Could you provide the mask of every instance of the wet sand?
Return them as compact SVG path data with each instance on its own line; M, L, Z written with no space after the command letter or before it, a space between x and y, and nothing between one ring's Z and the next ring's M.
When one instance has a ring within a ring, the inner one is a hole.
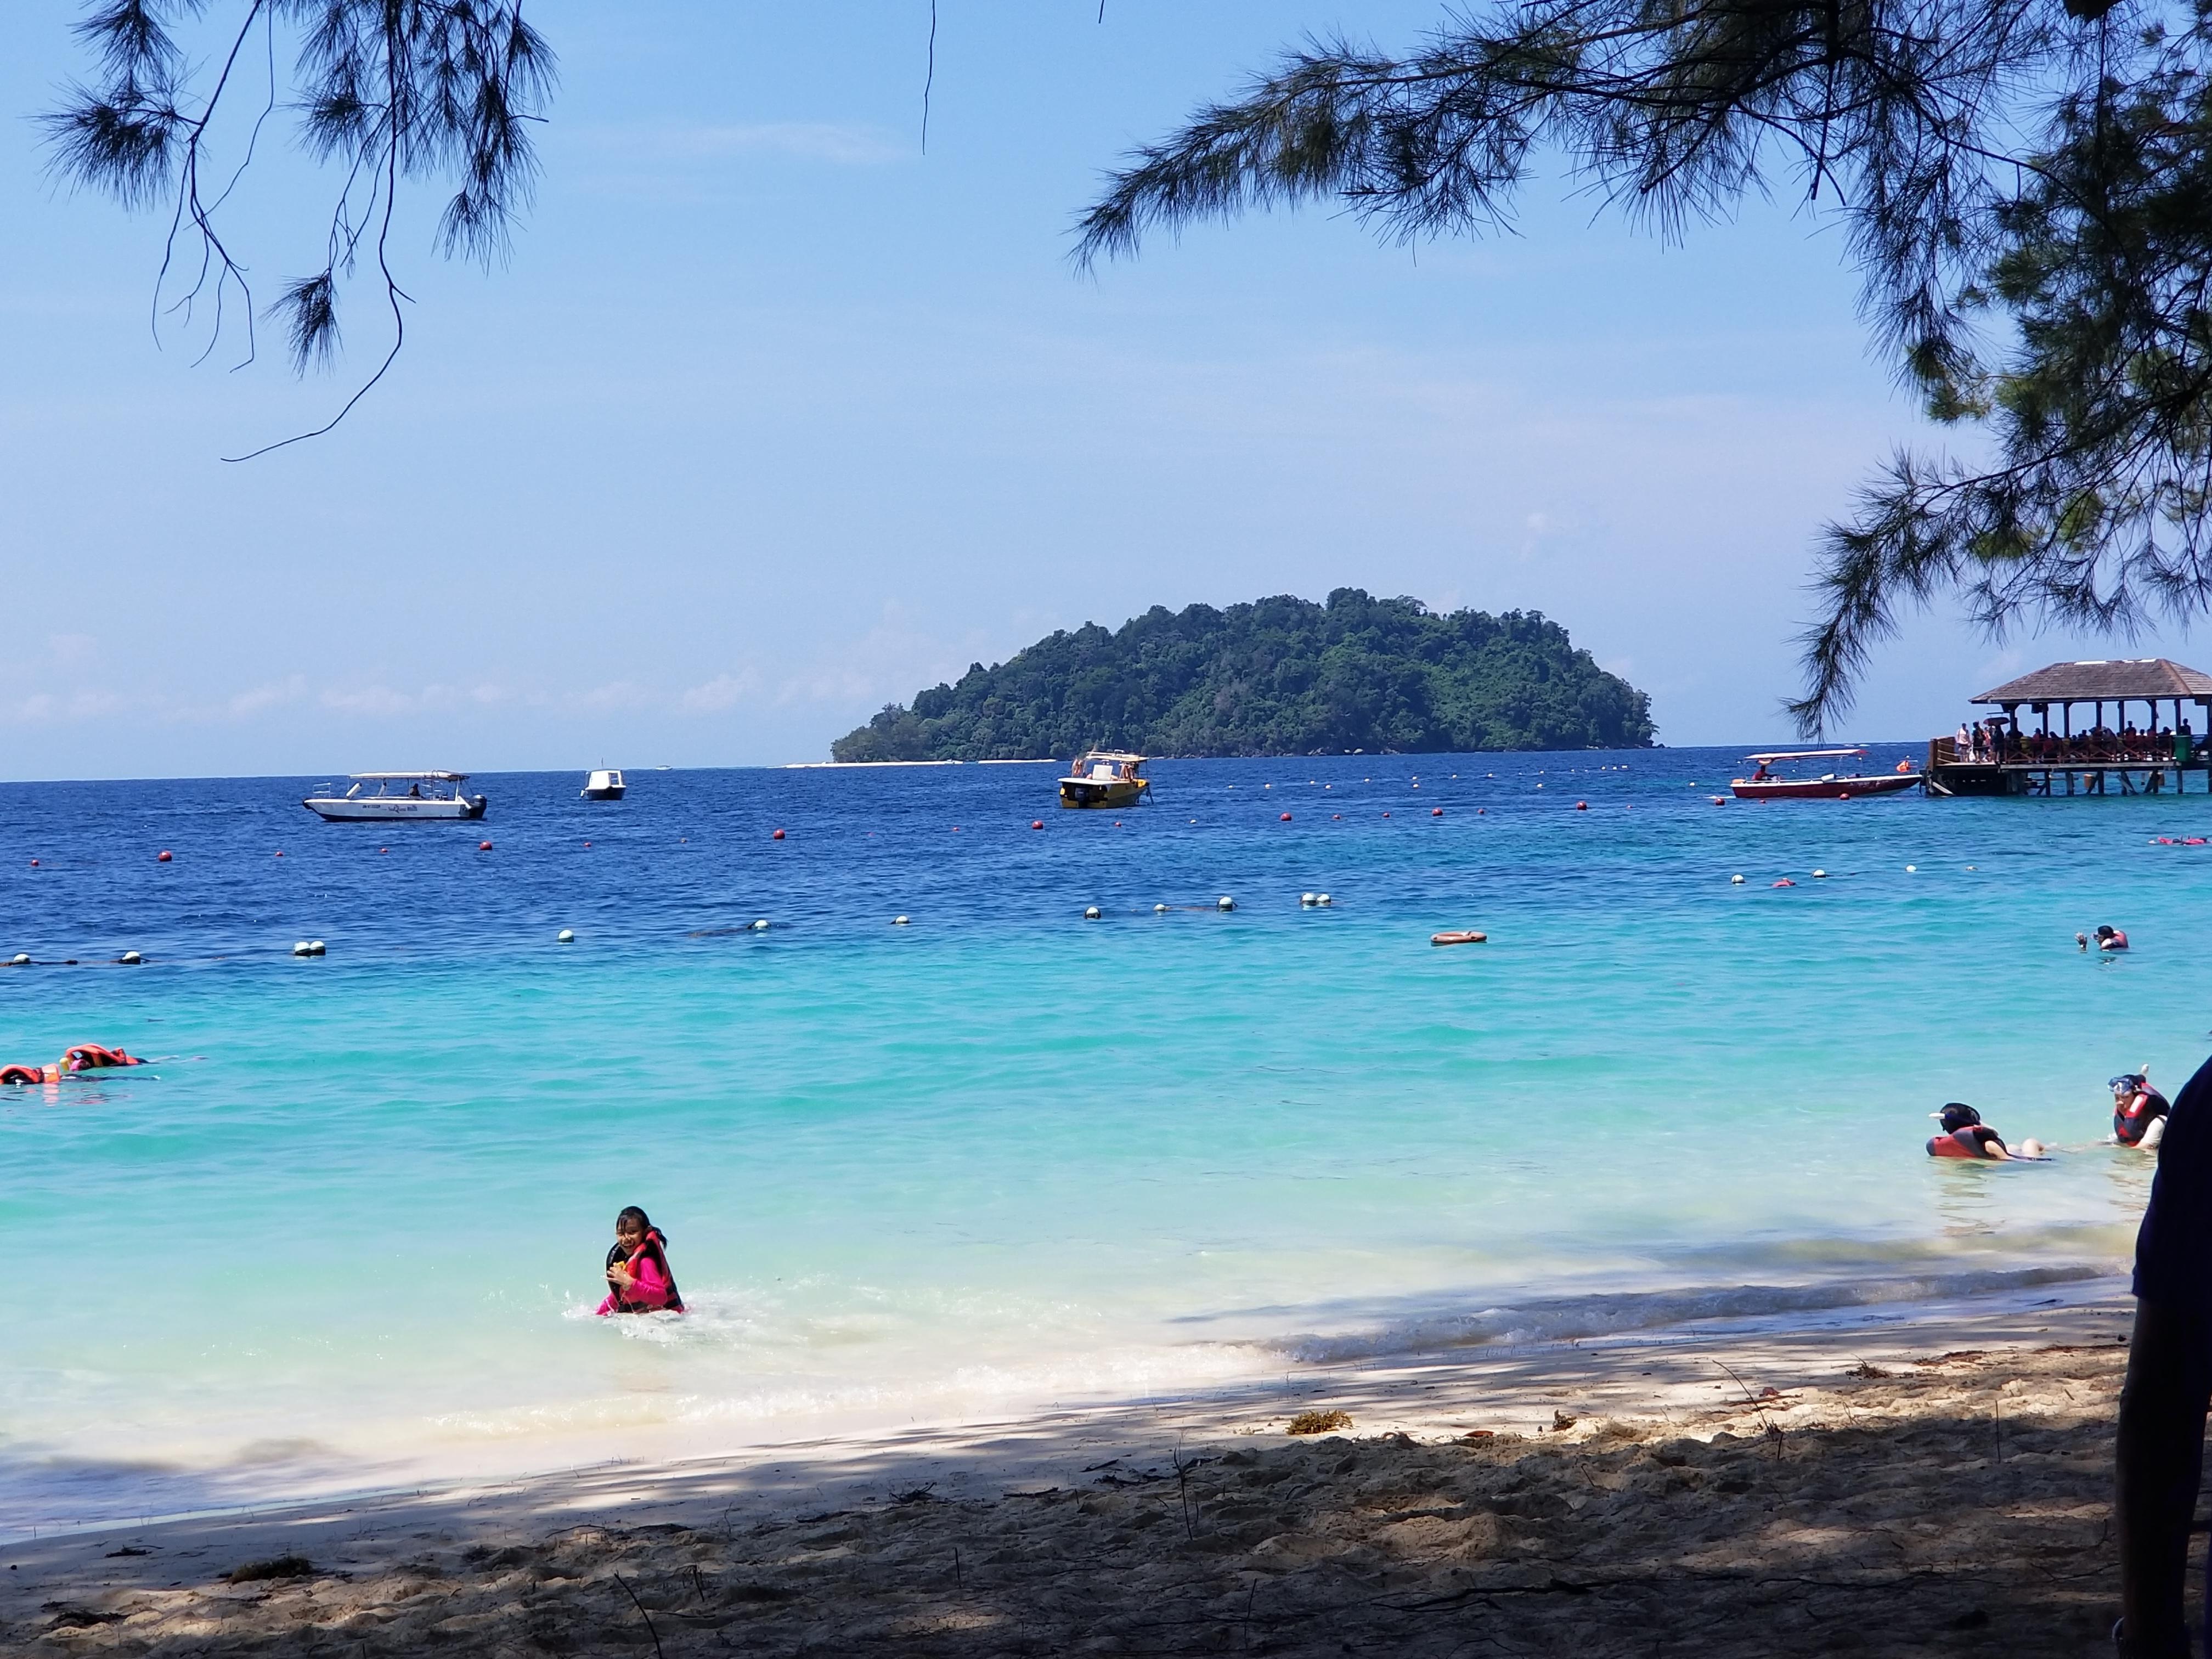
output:
M1762 1334L1692 1328L1662 1336L1494 1349L1294 1375L1271 1387L861 1441L812 1443L741 1460L595 1468L507 1485L82 1533L0 1547L0 1649L11 1653L295 1655L1116 1654L1452 1655L2091 1654L2105 1650L2117 1598L2110 1508L2112 1423L2131 1307L2114 1297L2019 1312L1954 1309L1852 1328ZM1318 1437L1282 1431L1301 1410L1343 1411L1351 1425Z

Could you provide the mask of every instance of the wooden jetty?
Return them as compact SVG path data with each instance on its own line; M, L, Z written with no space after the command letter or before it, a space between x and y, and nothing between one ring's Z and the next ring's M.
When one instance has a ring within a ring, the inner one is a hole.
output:
M2212 724L2212 677L2165 658L2057 663L1978 695L1972 702L1999 710L1962 726L1966 743L1956 733L1930 739L1925 777L1929 793L2030 795L2182 793L2190 773L2207 776L2206 792L2212 793L2212 747L2198 736ZM2197 711L2193 731L2188 704Z

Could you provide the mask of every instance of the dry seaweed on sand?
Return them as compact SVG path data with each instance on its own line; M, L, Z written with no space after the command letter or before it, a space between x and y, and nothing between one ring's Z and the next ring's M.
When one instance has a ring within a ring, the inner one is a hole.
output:
M1295 1437L1321 1435L1352 1427L1352 1420L1348 1413L1341 1410L1308 1409L1291 1418L1285 1430L1286 1434Z

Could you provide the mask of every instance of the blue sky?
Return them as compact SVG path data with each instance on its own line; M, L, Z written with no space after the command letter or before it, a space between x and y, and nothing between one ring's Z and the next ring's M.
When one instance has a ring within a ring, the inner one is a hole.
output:
M1531 186L1518 236L1401 248L1324 211L1200 228L1085 278L1068 266L1069 227L1104 167L1307 32L1345 26L1403 48L1440 15L1429 4L1142 1L941 2L928 153L918 143L928 13L923 0L797 8L712 0L537 5L562 64L539 195L506 266L489 275L433 257L427 204L396 235L410 342L391 376L334 435L239 466L219 458L319 422L383 349L378 319L361 294L337 374L295 381L272 350L234 372L235 338L196 365L204 331L149 326L161 226L48 179L31 118L82 65L64 0L18 0L0 85L0 199L17 236L0 278L0 526L12 672L0 688L0 776L20 777L757 763L812 758L878 706L1060 628L1168 606L1356 586L1446 606L1540 609L1651 696L1665 742L1756 744L1780 738L1814 533L1891 447L1931 441L1866 346L1836 230L1783 202L1664 247L1555 179ZM1941 614L1884 651L1845 736L1906 738L1949 728L1966 693L2026 665L2124 647L2070 635L1992 644ZM264 144L230 224L262 294L311 267L330 183L281 144ZM2189 654L2186 641L2147 638L2124 653Z

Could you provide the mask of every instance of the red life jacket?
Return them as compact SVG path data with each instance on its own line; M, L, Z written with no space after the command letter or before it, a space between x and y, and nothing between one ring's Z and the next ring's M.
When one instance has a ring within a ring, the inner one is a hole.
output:
M75 1071L145 1064L143 1060L129 1055L120 1048L111 1049L97 1044L86 1043L75 1046L66 1051L63 1061L65 1070Z
M0 1085L34 1085L47 1080L43 1068L37 1066L12 1065L0 1066Z
M617 1311L634 1313L664 1310L682 1313L685 1310L665 1253L665 1240L657 1228L649 1230L636 1251L626 1253L619 1242L610 1248L605 1264L611 1267L619 1264L635 1275L635 1265L641 1260L651 1260L666 1287L666 1300L657 1305L631 1297L627 1290L619 1288L612 1290Z
M2116 1106L2113 1116L2112 1132L2116 1141L2120 1145L2131 1146L2140 1145L2152 1122L2170 1112L2170 1104L2157 1091L2146 1088L2136 1092L2124 1107Z
M1983 1148L1991 1141L2002 1149L2004 1143L1994 1130L1982 1125L1972 1125L1950 1133L1941 1134L1929 1139L1926 1148L1929 1157L1943 1158L1986 1159L1990 1156Z

